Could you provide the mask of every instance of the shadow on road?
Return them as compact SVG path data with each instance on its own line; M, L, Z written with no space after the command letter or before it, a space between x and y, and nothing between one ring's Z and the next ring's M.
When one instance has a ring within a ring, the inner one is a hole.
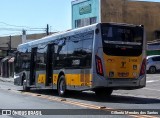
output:
M104 103L104 102L111 103L120 103L135 104L155 104L160 103L160 99L152 98L145 98L137 97L127 96L117 95L113 95L109 97L103 98L98 97L92 92L81 92L71 91L64 97L66 98L80 100L90 101ZM34 93L41 95L47 95L57 97L59 97L57 92L58 91L54 90L47 89L43 90L34 89L29 92Z
M152 74L147 71L147 74L152 75L156 74L160 74L160 70L159 69L156 73Z

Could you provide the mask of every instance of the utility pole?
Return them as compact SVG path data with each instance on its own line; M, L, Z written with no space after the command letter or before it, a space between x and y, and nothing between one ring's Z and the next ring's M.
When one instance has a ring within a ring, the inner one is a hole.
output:
M8 43L5 43L8 45L7 56L9 56L9 54L11 51L11 36L10 34Z
M47 23L46 34L47 35L49 35L49 25Z
M22 32L22 43L26 43L26 30L23 29Z
M9 51L11 51L11 38L12 38L10 34L9 39Z

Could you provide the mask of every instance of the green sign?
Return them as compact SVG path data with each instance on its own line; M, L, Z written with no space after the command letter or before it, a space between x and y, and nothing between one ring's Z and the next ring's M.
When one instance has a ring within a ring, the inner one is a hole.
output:
M80 7L79 12L80 15L91 13L92 9L91 8L91 4L87 5L82 7Z

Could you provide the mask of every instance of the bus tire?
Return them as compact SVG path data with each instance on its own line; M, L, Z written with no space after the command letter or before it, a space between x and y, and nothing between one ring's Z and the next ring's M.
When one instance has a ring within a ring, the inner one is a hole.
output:
M23 80L23 91L28 92L30 91L30 87L27 87L27 81L25 80Z
M113 91L113 89L108 88L106 89L96 89L95 92L96 96L99 97L110 97Z
M23 86L23 83L26 78L24 73L21 80L21 86Z
M66 93L66 86L65 77L63 75L59 78L57 90L58 90L58 95L62 97L64 97Z

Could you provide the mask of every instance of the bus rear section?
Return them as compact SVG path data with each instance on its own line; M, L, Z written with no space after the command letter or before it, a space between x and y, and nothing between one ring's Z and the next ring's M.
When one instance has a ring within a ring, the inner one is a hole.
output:
M145 41L144 30L143 26L138 26L122 24L116 25L118 24L111 24L107 23L109 24L102 24L100 25L101 33L96 37L103 40L96 40L95 44L99 44L98 45L95 50L96 50L95 57L95 69L93 79L93 87L95 91L99 90L101 91L105 89L110 91L116 89L135 89L145 87L146 83L146 62L145 45Z

